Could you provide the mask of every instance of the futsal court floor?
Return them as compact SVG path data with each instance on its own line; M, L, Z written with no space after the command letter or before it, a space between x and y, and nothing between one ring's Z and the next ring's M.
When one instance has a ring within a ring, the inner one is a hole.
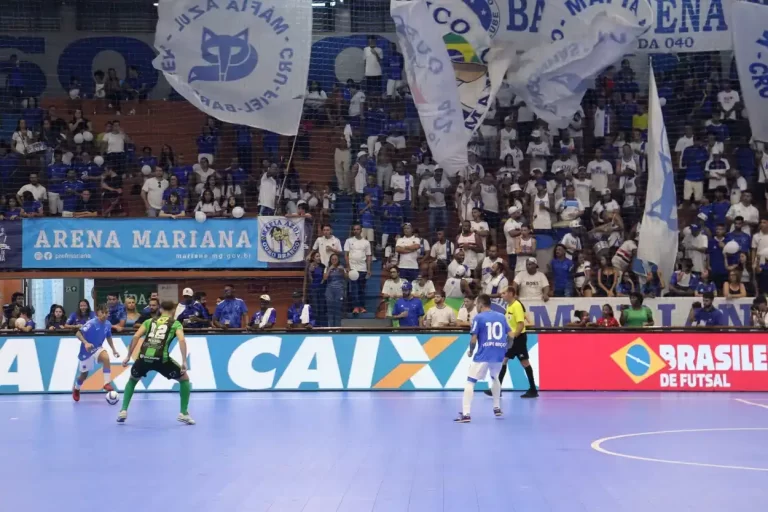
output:
M538 400L525 401L509 391L503 398L504 419L493 418L491 399L479 393L475 397L470 425L452 423L461 403L461 392L263 392L259 393L193 393L190 410L197 426L177 424L178 394L134 395L127 424L115 423L119 407L106 404L103 395L86 395L76 404L67 396L0 396L0 510L75 512L94 510L117 512L177 510L188 512L665 512L698 511L756 512L768 510L768 394L543 393Z

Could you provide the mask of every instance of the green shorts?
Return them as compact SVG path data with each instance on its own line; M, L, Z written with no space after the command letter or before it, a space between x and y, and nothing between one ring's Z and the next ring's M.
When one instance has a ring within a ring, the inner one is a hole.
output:
M149 372L153 371L158 373L170 380L178 380L182 375L180 365L171 358L164 362L160 360L150 362L142 358L135 361L131 369L131 376L135 379L140 379L146 376Z

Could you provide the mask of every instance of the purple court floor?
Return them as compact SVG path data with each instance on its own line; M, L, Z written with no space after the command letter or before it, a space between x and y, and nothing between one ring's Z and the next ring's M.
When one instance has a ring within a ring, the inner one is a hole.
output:
M481 394L475 396L472 424L452 424L461 402L461 393L380 392L376 393L264 393L193 393L190 411L199 424L191 427L177 423L178 394L135 395L126 425L115 424L118 406L109 406L101 395L88 395L75 405L68 396L0 396L0 510L75 512L94 510L117 512L180 510L187 512L603 512L762 511L768 502L768 394L543 393L538 401L523 401L510 392L503 397L504 419L493 418L490 399Z

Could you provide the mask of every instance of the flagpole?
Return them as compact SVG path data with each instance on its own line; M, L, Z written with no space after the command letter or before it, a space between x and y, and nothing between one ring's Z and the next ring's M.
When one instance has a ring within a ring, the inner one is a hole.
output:
M296 135L295 135L288 161L285 169L284 178L279 188L278 193L277 206L276 213L281 213L282 208L282 204L281 204L283 192L287 179L290 168L291 163L293 158L298 138L298 129ZM299 124L302 122L300 120Z

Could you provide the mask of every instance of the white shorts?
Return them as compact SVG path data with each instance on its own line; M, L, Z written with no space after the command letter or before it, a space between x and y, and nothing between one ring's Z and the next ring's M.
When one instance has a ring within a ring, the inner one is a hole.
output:
M694 201L699 202L703 197L703 182L696 182L685 180L684 185L683 200L689 200L693 194Z
M82 373L90 373L95 367L98 362L99 355L106 349L102 348L98 350L87 359L80 362L79 367L79 371Z
M476 382L484 379L489 372L492 379L496 379L501 369L503 362L472 362L469 367L467 380L471 382Z
M388 79L386 87L386 96L395 97L399 97L398 89L403 85L403 80L398 80Z

